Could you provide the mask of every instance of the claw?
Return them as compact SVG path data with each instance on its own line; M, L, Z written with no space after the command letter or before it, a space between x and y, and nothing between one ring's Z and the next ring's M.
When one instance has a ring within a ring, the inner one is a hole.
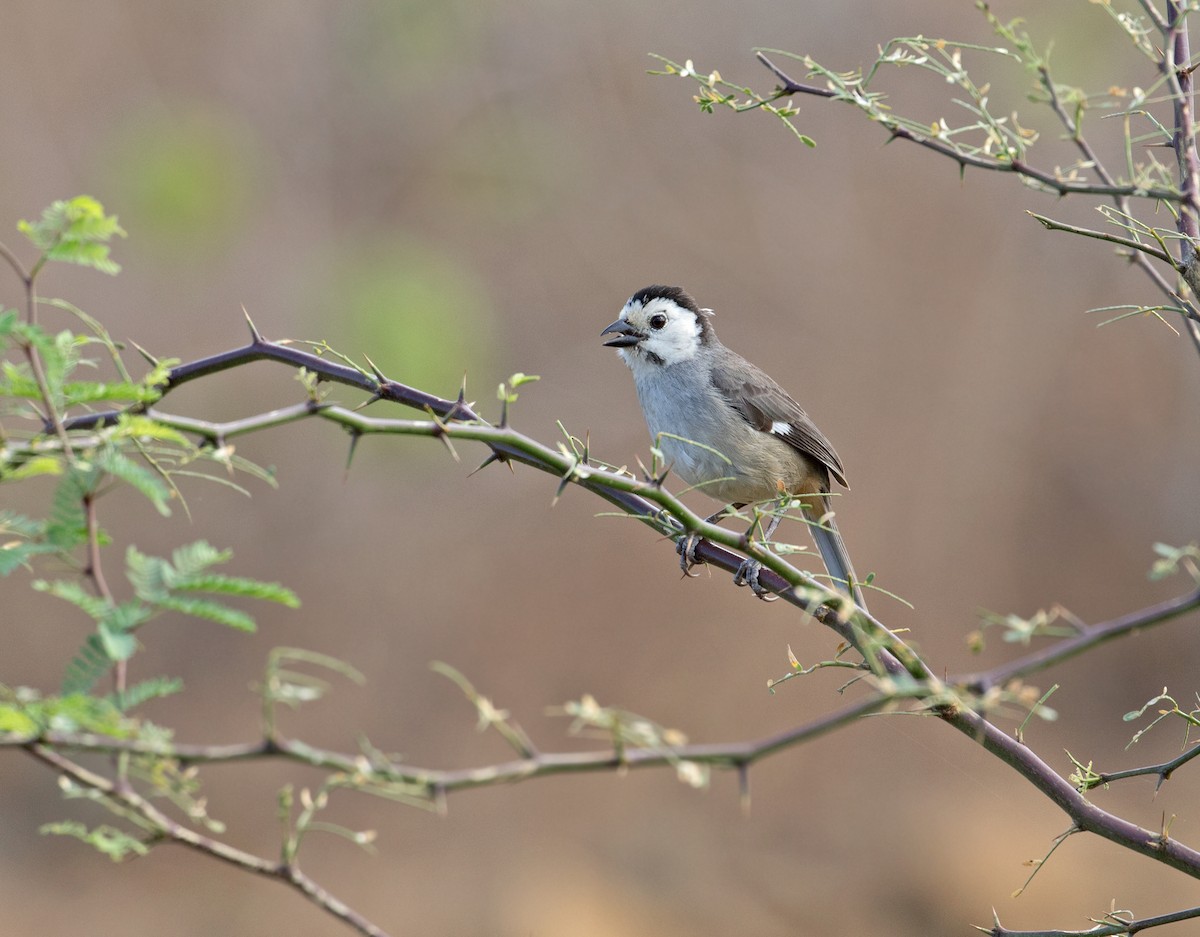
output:
M680 566L685 576L696 579L699 575L691 571L693 567L704 562L696 556L696 551L702 541L701 537L694 533L690 533L677 542L677 552L680 557Z
M760 584L759 577L762 567L761 563L752 559L746 559L739 567L734 576L734 582L736 586L749 586L756 597L764 601L774 601L778 599L779 595L771 592Z

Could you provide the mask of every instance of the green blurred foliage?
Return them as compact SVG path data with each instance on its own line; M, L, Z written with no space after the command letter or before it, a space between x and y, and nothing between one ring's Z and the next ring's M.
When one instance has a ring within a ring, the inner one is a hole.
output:
M240 228L253 213L260 165L259 146L252 131L244 122L214 109L198 106L189 111L186 107L174 107L168 112L131 122L118 129L109 143L104 176L112 190L112 201L119 203L130 225L138 231L140 243L167 252L192 253L198 250L216 250L228 244L230 231Z
M312 311L310 322L336 318L343 350L352 355L367 353L389 378L446 396L455 396L463 378L464 367L473 378L470 387L490 386L494 375L493 354L494 314L481 281L451 253L403 239L337 260L318 307Z
M414 83L440 85L444 82L447 63L473 58L477 52L473 38L481 33L480 10L476 5L466 12L458 0L365 0L346 8L338 32L340 58L355 83L375 97L382 92L390 97L408 96Z

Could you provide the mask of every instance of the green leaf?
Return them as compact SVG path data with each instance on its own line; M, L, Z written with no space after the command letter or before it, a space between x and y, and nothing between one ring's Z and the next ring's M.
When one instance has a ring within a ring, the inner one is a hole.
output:
M13 333L27 346L35 349L41 359L46 384L54 406L62 409L62 384L77 362L77 354L71 333L64 332L52 337L36 324L18 322L13 328ZM16 365L6 361L4 365L5 383L2 390L6 395L25 398L41 397L41 389L34 380L28 367Z
M126 456L114 447L103 448L96 458L96 466L123 481L150 501L161 515L169 516L171 512L168 502L171 496L171 491L161 478L149 469Z
M76 821L63 821L45 824L38 829L41 834L73 837L91 846L115 862L119 862L131 856L142 856L148 854L149 848L144 843L116 828L106 825L100 825L90 830L83 824Z
M110 662L126 660L137 650L137 642L131 632L154 615L153 609L137 599L114 605L94 597L72 582L57 581L53 583L36 582L33 587L49 592L76 604L97 620L97 632L93 637L97 638L99 648Z
M183 681L178 678L170 678L161 676L142 681L117 694L110 694L105 698L122 712L126 712L139 706L152 699L160 698L178 693L183 689Z
M210 566L227 562L232 558L232 550L217 550L205 541L198 541L178 548L172 552L171 563L175 571L177 581L184 581L204 571Z
M41 536L44 532L45 525L43 521L38 520L7 510L0 510L0 534L12 533L23 537L32 538Z
M66 406L107 401L150 403L156 402L161 396L161 392L143 385L127 382L68 382L62 386L62 393Z
M177 430L149 417L138 414L122 414L110 435L110 439L135 439L143 441L154 440L178 444L190 450L196 449L187 437Z
M97 634L88 634L83 645L68 665L62 685L63 695L90 693L98 680L108 672L113 662L106 652Z
M178 592L205 592L262 599L296 607L300 602L292 591L276 583L266 583L247 578L225 576L206 572L210 566L230 560L232 553L227 550L218 550L203 540L174 550L170 561L145 555L132 546L127 549L127 575L139 598L161 609L175 611L209 620L245 631L255 631L254 619L248 614L210 600L181 596Z
M0 733L4 733L25 736L36 736L41 731L38 723L25 712L21 707L10 704L0 704Z
M256 625L252 617L245 613L219 603L203 599L170 596L159 600L156 604L161 608L216 622L225 626L252 633L256 630Z
M45 544L16 541L0 544L0 576L7 576L16 569L22 567L28 568L28 562L35 555L58 551L55 548Z
M31 584L35 590L47 593L75 605L95 620L99 621L107 616L111 608L109 603L86 590L77 582L68 580L38 580Z
M15 464L15 467L0 466L0 481L10 482L18 481L43 475L58 475L63 473L63 464L60 458L55 456L45 455L32 457Z
M50 697L30 707L32 713L49 731L66 732L86 732L105 735L117 738L127 738L134 734L136 724L131 720L127 720L108 700L80 693Z
M291 608L299 607L300 601L294 592L278 583L265 582L248 578L223 576L218 574L206 574L189 578L179 583L175 588L180 591L202 592L249 597L279 603Z
M97 624L97 630L104 652L113 660L128 660L138 648L138 643L131 633L137 626L150 619L154 611L135 599L112 608Z
M43 211L41 219L36 222L20 221L18 227L43 254L43 259L74 263L90 267L109 274L117 274L121 267L109 258L108 242L115 236L125 237L125 232L119 225L116 216L106 216L101 203L89 196L79 196L65 201L56 201Z
M160 558L147 556L131 545L126 552L127 577L139 597L149 602L155 602L168 594L173 573L168 562Z
M109 629L102 626L97 633L103 652L111 661L116 662L127 660L137 651L137 640L131 635Z
M99 476L91 465L81 467L77 464L68 469L56 489L46 530L46 537L49 542L66 551L87 540L87 526L82 501L84 495L92 491Z
M44 541L46 523L7 511L0 511L0 575L7 575L20 566L28 567L29 560L36 555L58 553L58 547Z

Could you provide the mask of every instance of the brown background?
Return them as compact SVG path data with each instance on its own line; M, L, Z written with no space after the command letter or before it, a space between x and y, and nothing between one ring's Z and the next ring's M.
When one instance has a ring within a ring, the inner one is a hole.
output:
M484 412L494 412L494 386L516 370L541 375L514 410L518 428L552 441L558 420L618 464L648 449L630 378L597 336L632 291L651 282L682 283L717 312L720 335L791 388L839 448L855 490L837 506L857 566L916 605L873 604L951 673L1015 654L994 636L982 662L964 644L982 609L1027 614L1056 602L1097 621L1173 594L1182 586L1147 582L1152 544L1196 537L1196 350L1158 323L1143 319L1098 330L1088 308L1160 298L1103 246L1041 231L1026 208L1101 225L1087 204L1061 204L1008 178L969 172L884 136L847 108L807 99L798 122L820 145L808 151L767 116L700 115L683 81L645 76L651 51L769 88L749 50L762 44L811 53L837 69L869 64L878 42L918 33L992 42L970 3L568 3L420 2L10 4L0 34L0 215L6 244L20 245L14 224L54 199L87 191L120 216L131 237L116 246L122 276L53 269L43 283L156 353L188 360L244 341L243 304L268 336L324 339L349 354L367 353L392 376L452 396L463 371ZM497 738L475 735L472 709L427 663L451 661L551 751L579 745L545 709L588 692L709 742L760 737L835 708L836 673L764 691L785 669L788 643L806 663L833 653L830 634L713 576L680 581L671 549L638 525L593 516L606 505L573 489L552 509L553 480L529 470L466 473L483 453L466 449L461 467L429 440L367 439L345 479L345 436L316 421L243 439L238 452L279 468L279 491L254 483L251 501L218 486L188 485L192 517L160 522L146 503L121 495L104 502L114 579L125 543L153 552L201 537L235 550L235 570L296 586L302 610L263 609L253 638L187 619L154 622L134 675L181 674L187 692L148 709L187 742L250 740L257 729L253 684L269 647L292 644L342 656L370 678L287 720L288 731L348 751L359 729L378 747L432 767L480 766L509 756ZM1195 884L1095 840L1071 839L1021 899L1008 897L1068 821L1018 777L934 721L880 717L768 761L753 772L753 813L742 815L732 775L697 793L664 772L556 778L453 796L445 818L346 793L328 819L379 830L378 857L315 834L302 855L306 870L391 932L498 935L965 934L997 909L1007 925L1082 927L1115 902L1145 916L1200 902ZM99 824L107 815L60 799L49 772L15 752L0 758L0 934L341 934L341 929L294 894L173 846L119 869L74 842L38 836L39 824L69 815ZM1052 673L1059 723L1033 723L1028 740L1064 774L1070 752L1113 769L1170 757L1181 740L1166 728L1125 754L1125 714L1167 685L1185 701L1194 690L1196 638L1184 622L1119 643ZM1095 90L1153 80L1095 4L1057 2L999 9L1027 15L1064 79ZM54 689L87 624L14 576L3 584L3 682ZM277 852L274 790L318 775L264 763L207 769L211 812L230 823L229 841L267 856ZM171 395L174 412L229 419L299 399L287 370L262 363ZM1194 779L1186 772L1156 797L1148 780L1094 796L1141 823L1198 843ZM1026 101L1027 75L993 63L993 97L1046 131L1042 166L1073 159ZM890 74L898 105L931 120L951 113L944 84ZM20 293L8 275L0 299L14 306Z

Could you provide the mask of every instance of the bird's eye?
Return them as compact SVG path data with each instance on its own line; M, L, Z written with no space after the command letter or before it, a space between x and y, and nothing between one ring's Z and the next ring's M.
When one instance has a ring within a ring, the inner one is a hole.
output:
M667 324L667 317L663 314L659 313L652 316L649 321L651 328L655 330L660 330Z

